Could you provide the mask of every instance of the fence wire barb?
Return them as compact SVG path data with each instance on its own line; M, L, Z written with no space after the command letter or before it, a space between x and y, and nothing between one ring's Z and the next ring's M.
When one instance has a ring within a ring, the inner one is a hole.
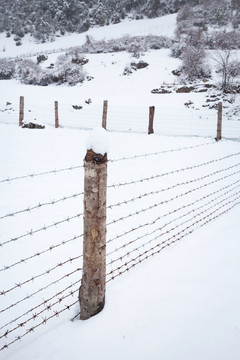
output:
M179 224L178 223L174 226L173 227L162 232L154 238L145 243L142 244L136 248L133 249L125 254L120 256L120 257L113 260L113 258L108 264L108 265L112 265L113 263L118 261L122 261L123 258L127 256L127 257L132 253L138 251L143 247L147 246L148 245L158 238L164 235L170 234L170 233L203 214L215 207L219 208L218 207L218 205L222 204L227 200L234 197L235 195L239 194L239 191L228 197L224 199L223 199L217 203L205 209L199 213L195 214L197 211L204 207L212 202L213 201L209 201L208 203L201 206L196 209L194 209L185 214L184 214L178 218L174 219L171 221L156 229L150 233L139 237L120 247L111 253L112 254L127 246L132 244L138 240L145 237L153 234L164 229L166 227L177 220L179 220L183 218L192 213L194 213L194 215L190 218L186 220ZM236 200L240 198L240 196L238 196L233 200ZM228 201L227 205L232 202ZM222 205L226 207L226 204Z
M65 219L57 221L50 225L42 225L44 226L35 230L32 229L28 231L24 234L20 235L0 243L0 247L1 247L12 242L14 242L25 237L29 236L33 236L33 235L42 231L45 231L51 228L56 227L61 224L68 222L69 222L72 220L80 217L83 216L83 213L79 213L79 214L68 217Z
M56 301L55 302L48 305L46 304L50 301L56 298L74 286L80 283L80 280L78 280L53 296L46 300L45 300L41 303L23 314L17 318L11 321L0 328L1 329L14 323L19 320L23 317L31 313L32 313L32 316L26 320L22 322L15 327L9 330L6 330L4 334L0 337L0 339L7 336L8 335L12 332L21 327L25 326L29 321L34 320L40 315L44 312L47 311L51 310L52 308L53 307L61 302L66 298L73 295L77 290L73 291L73 290L69 291L69 294L61 297ZM32 312L42 306L46 307L37 313Z
M200 164L194 165L179 169L175 170L169 171L168 172L159 174L144 178L131 181L127 182L109 185L108 184L108 188L112 188L140 183L147 181L170 175L175 174L182 172L191 170L205 166L209 165L213 163L225 160L230 158L236 156L240 155L240 152L232 154L231 154L221 158L208 161Z
M82 268L78 268L78 269L67 274L66 274L60 278L43 287L39 289L33 293L29 294L25 297L14 303L9 306L8 307L1 310L0 309L0 313L2 313L12 308L20 303L21 303L41 292L58 283L62 281L62 280L67 278L73 274L78 271L82 271ZM3 295L5 294L0 294ZM79 257L80 259L80 256Z
M41 256L43 254L53 250L61 246L80 238L83 237L83 234L81 234L77 236L75 235L71 238L67 240L64 240L60 243L53 245L52 245L46 249L36 253L28 257L22 259L10 265L5 265L2 269L1 267L0 272L8 270L20 264L25 263L29 260L33 259L33 258ZM52 270L48 270L48 274L50 271Z
M176 213L180 211L181 210L185 209L198 203L230 187L234 184L238 182L240 182L240 180L238 180L238 181L215 192L202 197L202 198L198 199L191 203L189 203L171 211L157 217L153 220L151 222L147 222L138 226L139 227L132 228L117 236L107 241L107 243L113 242L114 241L135 231L143 228L144 227L156 224L158 221L163 219L163 218ZM185 217L193 212L194 212L207 205L205 204L204 204L195 209L192 209L186 213L178 217L173 219L167 223L156 229L150 232L144 234L124 244L107 254L107 256L109 256L118 251L121 249L125 248L129 245L150 235L151 235L156 232L161 230L172 223ZM212 199L206 204L210 204L211 202L216 200L238 188L240 185L238 185L218 196L213 199ZM178 225L178 223L176 227L180 226Z
M27 207L27 208L20 210L11 212L2 216L0 216L0 219L3 219L8 217L12 217L19 214L27 212L31 212L33 210L39 209L45 206L54 205L60 202L64 202L65 201L73 198L75 199L80 196L85 194L83 193L85 192L80 192L82 193L78 193L55 200L51 200L47 202L37 204L37 205Z
M70 308L78 303L78 300L70 304L65 306L64 308L58 311L56 311L50 316L42 319L42 321L36 325L30 328L22 335L17 336L16 338L7 344L6 344L0 348L0 352L1 351L10 347L9 346L13 344L17 341L21 340L23 337L31 332L33 332L35 329L44 324L44 325L51 319L55 317L57 317L63 312L67 310L70 310ZM19 327L21 327L20 325Z
M200 147L210 145L216 144L216 141L211 141L209 142L196 145L179 148L170 149L161 151L159 152L155 152L143 154L133 156L129 157L125 157L116 159L109 159L109 162L117 162L127 160L133 160L139 158L145 158L151 156L157 156L162 154L169 153L177 151L189 150L191 149Z
M179 203L163 214L142 223L136 224L108 241L108 243L132 233L137 235L129 236L128 241L123 244L118 244L118 247L107 254L107 271L106 284L144 261L179 241L197 229L209 223L229 211L240 203L239 179L233 179L231 184L225 182L220 189L210 191L212 185L240 173L236 168L240 166L240 162L204 175L200 177L184 181L159 190L147 192L138 196L108 206L108 210L126 205L139 199L173 189L179 186L195 183L219 174L218 177L192 187L176 195L172 194L172 196L143 208L138 207L135 211L116 219L110 220L107 226L141 214L158 206L168 203L209 186L208 191L187 201L183 205ZM66 300L74 296L79 290L79 280L75 281L75 274L83 269L78 267L54 281L18 300L1 310L1 314L51 287L55 294L50 294L37 305L32 301L31 308L6 323L1 325L0 330L5 329L0 338L10 339L7 343L0 347L0 351L6 349L52 319L58 317L62 313L78 303L78 299L69 304ZM80 254L66 260L58 259L56 265L49 269L24 281L16 281L9 289L0 291L0 295L11 297L13 291L39 278L50 274L57 269L66 269L65 265L80 259L84 255ZM227 156L184 168L170 171L165 173L127 183L108 186L115 187L133 184L198 168L205 166L240 155L239 152ZM52 245L43 250L39 250L34 254L10 264L5 265L0 272L8 270L18 265L23 264L82 236L82 234ZM36 233L54 227L84 215L81 213L56 222L51 225L44 225L39 229L30 229L27 233L4 242L0 246L16 241L26 236L32 236ZM83 192L56 200L53 200L4 215L0 219L31 211L32 210L82 195ZM216 143L210 141L209 143L188 147L141 155L137 155L133 157L112 160L110 162L134 159L146 156L152 156L179 150L184 150ZM38 176L56 172L55 171L8 179L9 182L22 178ZM63 289L59 290L61 280L72 278L72 283L67 286L65 281L61 282ZM74 168L59 169L57 172L70 170ZM236 169L230 173L219 175L232 169ZM169 219L165 220L169 215L174 215ZM157 222L164 219L163 223L158 224ZM13 338L14 333L18 334Z
M0 180L0 183L9 182L9 183L16 180L24 179L28 178L32 178L45 175L54 174L55 174L66 171L71 171L76 169L80 169L84 167L83 165L77 165L79 166L74 166L66 168L61 169L57 169L44 172L38 173L34 173L26 175L14 177L13 178L9 178L9 177L5 179Z
M30 282L32 282L38 278L39 278L45 275L49 275L50 273L58 268L63 266L66 264L71 263L75 260L79 260L82 256L83 255L78 255L77 257L69 258L69 259L59 263L50 269L49 269L38 275L34 276L33 276L27 280L23 281L24 282L15 283L15 285L10 288L9 289L0 291L0 296L5 295L10 292L25 285ZM0 313L4 311L0 310ZM64 276L67 277L68 275Z
M167 188L162 189L162 191L167 191L181 185L185 185L201 180L205 179L209 177L220 173L227 170L231 169L235 167L240 166L240 163L238 163L226 169L218 170L216 172L205 175L203 177L176 184L171 186ZM163 201L156 203L148 207L126 215L121 217L122 218L114 219L107 224L108 226L114 224L115 224L120 221L122 221L126 219L134 216L140 213L142 213L152 209L163 204ZM236 174L237 173L239 173L240 171L237 171L225 177L229 177ZM217 182L217 180L214 181Z
M160 243L140 254L133 259L132 259L120 266L115 269L112 270L106 275L111 277L105 282L107 283L119 276L124 274L127 271L134 267L139 263L158 253L164 249L165 248L175 243L191 233L198 228L194 228L196 229L191 229L183 235L183 230L181 231L177 234L175 234L170 238L161 243ZM219 210L220 209L218 209L202 218L203 219L197 219L195 223L187 227L185 230L190 228L192 226L199 223L201 221L207 220L197 227L201 227L213 220L226 213L236 206L239 205L240 202L238 201L228 208L227 209L211 218L210 216L212 215ZM137 260L135 263L130 266L128 265L132 262L134 261ZM152 254L146 256L151 250ZM156 251L154 251L155 249L160 247L161 248ZM124 267L125 267L125 269L121 271L120 270ZM117 270L118 274L114 274ZM167 244L167 241L171 241L169 242ZM145 257L141 259L144 255Z

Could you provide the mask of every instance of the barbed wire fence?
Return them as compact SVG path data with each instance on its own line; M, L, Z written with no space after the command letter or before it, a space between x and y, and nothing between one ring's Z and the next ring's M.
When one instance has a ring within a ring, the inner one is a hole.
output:
M91 103L91 99L87 99L77 102L67 103L55 101L54 103L45 104L35 103L27 104L21 95L19 104L15 105L11 104L4 109L4 122L8 118L10 123L17 123L18 119L20 125L32 123L44 126L69 128L74 129L92 129L103 124L104 119L101 120L101 114L105 112L105 127L110 131L115 131L141 133L154 133L162 135L183 136L195 136L216 137L217 133L217 119L221 110L222 123L221 130L223 138L232 139L240 139L240 125L238 121L231 120L223 111L219 106L222 102L218 103L218 109L205 109L200 112L196 110L188 109L152 106L149 107L129 105L127 106L109 105L107 109L103 107L109 103L105 100L103 105Z
M108 200L106 205L107 215L107 223L106 278L100 280L107 284L158 253L180 241L199 228L223 215L240 204L240 152L229 153L221 157L209 158L202 162L195 160L187 165L177 168L166 167L165 171L161 168L157 169L155 164L164 162L164 155L181 154L190 155L196 148L205 152L215 146L215 140L196 145L108 160L109 182L107 186ZM0 214L0 220L11 235L12 220L23 219L25 223L19 225L25 229L18 233L1 239L0 247L2 263L0 269L1 285L0 294L1 302L0 351L5 350L50 321L57 321L58 316L74 319L79 317L79 301L78 296L83 270L83 255L82 242L85 234L82 225L84 213L83 202L84 192L82 179L80 191L47 201L43 201L15 210ZM9 178L1 179L0 184L10 186L25 181L29 182L54 175L69 174L83 178L83 165ZM141 172L130 174L128 179L115 175L120 164L122 170L132 165L142 167L152 164L152 174L143 176ZM41 217L44 212L49 220L46 224L41 225ZM52 221L51 213L53 209L57 217ZM71 208L73 214L62 215ZM27 228L35 220L33 228Z

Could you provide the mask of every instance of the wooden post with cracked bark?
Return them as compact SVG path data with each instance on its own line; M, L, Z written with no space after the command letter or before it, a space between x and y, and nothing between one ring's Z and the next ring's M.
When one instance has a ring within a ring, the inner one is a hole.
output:
M105 302L106 261L106 199L107 177L107 154L97 154L91 149L87 151L84 163L85 172L84 181L84 229L83 252L83 272L80 290L79 291L80 313L80 319L85 320L97 314L103 309Z
M58 105L58 101L55 101L54 103L55 117L55 128L58 128L59 126L59 120Z
M217 134L216 141L217 141L221 140L222 136L222 102L219 102L218 105L218 113L217 130Z
M19 126L22 126L23 125L24 115L24 97L22 96L20 96L19 112Z
M152 134L154 133L153 124L154 118L155 108L154 106L150 106L149 109L149 119L148 134Z
M107 123L107 117L108 101L106 100L105 99L103 103L103 107L102 122L102 126L106 131Z

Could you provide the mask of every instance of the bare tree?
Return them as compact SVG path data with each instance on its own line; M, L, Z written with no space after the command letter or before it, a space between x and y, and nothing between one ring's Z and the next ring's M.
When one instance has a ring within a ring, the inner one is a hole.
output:
M207 71L207 67L205 61L206 55L204 43L205 44L203 31L200 29L193 29L188 31L187 35L185 39L185 44L182 49L181 57L183 62L182 70L184 75L187 79L191 81L203 77L209 77L209 71Z
M236 60L234 55L236 54L236 51L232 50L228 49L230 50L217 50L212 57L217 64L217 70L221 75L221 84L223 91L227 92L231 90L235 80L238 77L240 73L240 62Z
M235 48L238 47L237 36L235 32L220 32L218 36L217 42L218 48L212 52L211 57L215 62L217 66L217 72L221 74L221 84L223 91L227 92L232 90L235 81L239 77L240 73L240 62L237 58L238 51L240 51Z

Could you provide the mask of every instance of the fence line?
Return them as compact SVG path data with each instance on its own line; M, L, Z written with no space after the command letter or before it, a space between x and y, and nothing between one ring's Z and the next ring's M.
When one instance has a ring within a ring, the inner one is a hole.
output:
M138 177L137 179L108 185L110 200L106 207L108 214L108 230L106 264L106 283L125 273L139 264L186 237L198 228L216 219L229 211L240 203L240 190L239 167L240 152L227 154L227 155L202 162L196 162L190 166L172 170L159 172L152 176L146 177ZM40 237L25 256L11 261L7 258L6 263L0 270L0 274L5 278L14 279L11 284L5 280L0 296L3 300L0 311L2 317L0 340L6 340L6 344L0 345L0 351L6 349L42 325L59 316L67 310L73 309L79 302L77 297L82 269L83 252L77 241L84 237L84 231L78 231L78 235L70 236L65 240L60 237L61 225L72 227L71 220L82 218L83 212L63 218L51 224L38 227L2 242L0 249L11 252L11 245L22 247L28 236L38 233L43 237L47 237L47 242L41 241ZM60 198L56 200L47 201L1 216L2 221L11 221L12 217L21 213L25 216L30 216L31 210L41 209L51 205L55 206L69 200L69 203L84 193L80 192ZM195 148L216 144L212 141L207 143L178 149L171 149L163 151L110 160L112 164L122 161L128 162L142 157L161 156L166 153L181 150L190 151ZM118 201L111 201L111 197L115 193L119 195L122 190L124 196ZM29 269L37 263L41 264L41 271L34 272ZM146 192L145 182L150 182L155 184L154 188ZM54 239L47 234L55 227L58 232ZM21 267L22 280L17 279L17 270ZM49 261L50 265L46 270L42 269L43 263L46 267ZM195 174L195 170L201 170L201 174ZM42 174L54 174L53 170ZM23 179L28 176L24 176L13 179ZM185 177L179 181L180 175ZM37 297L41 293L41 300ZM13 314L9 318L9 311ZM131 189L134 184L134 193ZM46 258L51 253L50 259ZM53 255L55 260L53 265Z
M105 100L104 105L82 102L75 105L74 100L72 104L66 104L55 101L54 104L45 105L33 104L30 107L25 104L25 110L18 111L21 113L21 122L34 122L39 121L43 124L49 126L84 129L90 129L102 125L102 121L108 119L108 131L122 131L155 134L179 136L205 136L219 139L221 128L219 119L223 119L223 138L240 137L240 126L237 121L230 121L227 114L222 114L220 104L218 110L202 109L201 113L196 110L191 110L186 108L173 109L164 107L150 106L151 112L149 115L149 108L141 106L125 106L109 105L107 108L107 100ZM16 123L14 112L9 115L10 122ZM24 101L22 101L21 106L22 108Z

